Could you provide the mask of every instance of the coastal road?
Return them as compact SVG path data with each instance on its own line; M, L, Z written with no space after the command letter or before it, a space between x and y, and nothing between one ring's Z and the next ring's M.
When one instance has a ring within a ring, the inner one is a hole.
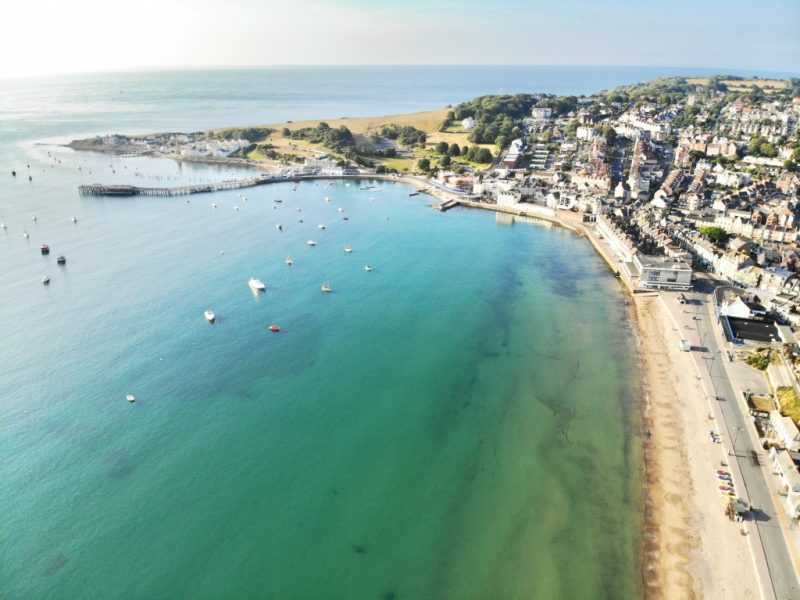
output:
M704 348L702 359L710 375L719 408L723 415L729 432L733 435L733 456L728 457L729 461L737 461L750 502L754 509L752 514L761 539L771 581L777 600L800 599L800 586L785 535L780 523L766 478L765 469L768 469L768 457L762 448L754 446L747 432L749 424L723 363L725 355L719 344L713 328L717 327L713 307L713 296L711 292L711 282L699 281L699 291L685 295L694 301L691 305L692 311L688 313ZM753 453L760 458L757 462L752 459Z

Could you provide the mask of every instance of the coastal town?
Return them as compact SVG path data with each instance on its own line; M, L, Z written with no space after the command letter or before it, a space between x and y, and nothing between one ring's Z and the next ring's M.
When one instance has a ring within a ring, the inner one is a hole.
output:
M250 179L169 190L113 186L82 186L81 193L110 195L168 195L204 192L310 178L379 178L406 182L438 198L442 211L458 205L497 211L499 223L513 224L515 219L558 224L587 238L633 297L642 315L658 310L667 317L671 330L660 334L675 362L683 361L697 390L685 391L702 415L686 423L685 430L701 429L700 446L687 441L688 451L704 454L708 475L696 475L719 495L714 518L745 535L763 598L784 598L800 592L794 570L800 561L800 381L800 348L796 337L800 321L800 176L796 169L800 158L800 82L712 77L699 79L669 78L576 98L537 94L483 97L438 111L425 131L419 117L408 122L348 120L142 136L110 135L71 143L73 149L258 165L268 172ZM679 484L670 494L685 495Z

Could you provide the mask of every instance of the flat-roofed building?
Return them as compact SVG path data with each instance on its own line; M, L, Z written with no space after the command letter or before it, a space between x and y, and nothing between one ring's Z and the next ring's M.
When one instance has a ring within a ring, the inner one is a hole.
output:
M638 276L639 286L648 289L689 290L692 285L692 267L686 261L665 256L644 255L637 253L633 258L634 276Z

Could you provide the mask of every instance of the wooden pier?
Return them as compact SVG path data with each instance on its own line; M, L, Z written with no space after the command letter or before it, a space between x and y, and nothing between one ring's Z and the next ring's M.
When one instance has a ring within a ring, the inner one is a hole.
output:
M270 176L260 176L239 180L232 180L214 183L200 184L176 187L139 187L131 185L112 185L96 184L79 186L79 194L89 196L178 196L246 188L278 181L286 181L288 178L277 178Z

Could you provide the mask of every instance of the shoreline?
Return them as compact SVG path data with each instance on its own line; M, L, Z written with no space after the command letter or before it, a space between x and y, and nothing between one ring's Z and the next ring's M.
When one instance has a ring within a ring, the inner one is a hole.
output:
M404 174L359 174L343 176L310 176L274 181L333 180L374 180L405 184L444 203L455 200L457 206L539 219L586 238L620 284L625 298L638 361L640 367L640 421L643 432L639 467L642 471L641 504L643 510L638 552L645 598L654 600L678 598L760 598L754 576L745 576L753 571L751 557L745 556L746 563L723 564L712 548L705 547L710 542L690 533L698 528L698 519L705 525L718 525L722 520L712 513L714 506L696 492L699 481L685 478L703 458L709 459L707 448L693 444L688 435L693 425L687 421L697 418L675 402L675 397L701 401L694 403L694 411L707 412L693 376L694 369L680 364L689 358L678 353L677 337L669 335L674 327L666 310L659 301L660 292L634 290L616 268L615 257L591 231L591 223L583 223L579 213L534 214L504 206L474 201L436 187L425 178ZM701 417L694 425L702 428L706 426Z

